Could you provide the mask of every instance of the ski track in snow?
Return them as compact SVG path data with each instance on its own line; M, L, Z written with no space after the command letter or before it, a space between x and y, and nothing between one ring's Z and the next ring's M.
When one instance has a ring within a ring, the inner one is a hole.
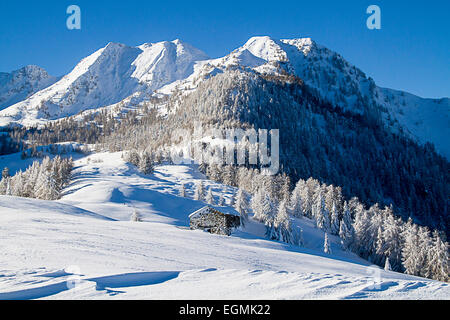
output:
M303 227L306 244L305 249L263 239L264 226L251 221L244 230L238 230L229 237L188 230L188 214L203 206L201 202L192 200L194 181L205 178L194 165L158 166L152 175L144 176L122 160L120 153L103 153L81 157L75 161L74 180L66 189L60 201L48 201L0 196L0 243L2 243L0 265L0 299L450 299L450 289L448 284L369 267L369 263L340 249L337 237L330 237L333 255L325 255L321 250L324 234L304 218L294 223ZM205 179L205 187L213 186L215 198L223 191L227 202L235 189ZM129 222L134 207L140 212L143 222ZM186 184L187 198L179 198L177 188L181 182ZM380 274L375 279L371 274Z

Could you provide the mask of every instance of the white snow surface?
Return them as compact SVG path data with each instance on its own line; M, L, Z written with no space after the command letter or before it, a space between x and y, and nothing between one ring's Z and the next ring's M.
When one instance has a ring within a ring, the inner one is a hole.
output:
M121 159L121 153L99 153L86 156L75 155L74 181L64 190L62 200L46 201L6 196L0 196L0 299L450 299L450 289L448 284L379 269L350 253L342 251L337 237L330 237L332 255L323 254L323 232L315 228L309 219L298 219L292 222L304 230L305 247L298 247L264 239L264 226L251 220L244 229L236 230L230 237L214 235L198 230L189 230L188 215L206 204L192 199L194 182L204 180L206 190L211 187L216 200L221 192L228 203L235 189L205 179L195 165L158 165L153 175L145 176ZM17 164L18 154L0 158L1 167L16 162L15 171L21 169ZM184 199L177 194L180 183L185 183L187 195ZM130 218L136 208L143 222L131 222ZM222 207L223 211L233 211L228 207Z

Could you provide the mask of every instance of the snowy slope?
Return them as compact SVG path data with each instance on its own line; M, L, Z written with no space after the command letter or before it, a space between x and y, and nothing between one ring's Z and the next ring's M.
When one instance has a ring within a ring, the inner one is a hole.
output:
M202 52L183 42L176 40L171 42L148 43L137 47L129 47L121 44L111 43L84 59L67 75L53 85L14 105L0 112L0 125L5 125L12 122L24 125L30 125L44 122L50 119L56 119L74 115L82 111L110 105L118 102L137 92L150 92L164 85L179 79L186 78L192 71L193 63L198 60L203 60L208 57Z
M405 92L389 89L381 88L377 88L379 95L379 103L389 111L385 116L386 122L391 125L398 131L400 127L420 143L432 142L435 146L437 151L446 158L450 160L450 144L448 138L450 135L450 98L434 99L425 99Z
M0 111L27 98L31 95L55 83L58 79L49 75L45 70L37 66L30 65L14 71L10 73L0 73Z
M306 244L303 248L266 240L262 236L265 227L255 222L250 222L245 229L235 231L230 238L187 229L189 213L203 206L201 202L192 200L194 182L204 178L193 165L158 166L154 174L145 177L123 161L120 153L103 153L82 157L75 161L75 178L60 201L46 201L0 196L0 242L2 246L2 258L0 262L0 299L240 299L376 299L450 299L450 288L447 284L370 267L368 263L352 254L341 251L337 239L331 238L333 255L322 254L323 233L313 227L310 221L302 219L295 222L304 229ZM215 196L223 192L228 200L234 188L205 180L205 186L213 188ZM129 222L134 207L141 213L143 222ZM181 181L187 186L187 198L179 198L177 189Z

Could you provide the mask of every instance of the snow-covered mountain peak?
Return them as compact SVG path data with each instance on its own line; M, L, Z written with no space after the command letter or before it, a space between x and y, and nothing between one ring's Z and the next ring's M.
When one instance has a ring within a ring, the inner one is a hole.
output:
M280 45L280 42L271 38L267 36L261 36L257 37L253 37L248 40L241 49L246 49L250 52L255 56L265 60L269 62L272 61L285 61L287 58L286 54Z
M29 65L17 70L13 71L10 73L0 73L0 110L24 99L36 92L54 83L58 79L49 75L46 70L38 66L33 65Z
M117 103L137 92L149 93L170 83L187 77L192 73L195 62L209 58L203 52L179 40L154 43L147 43L137 47L132 47L112 42L80 61L74 69L55 84L35 94L27 99L0 112L0 125L5 125L12 122L29 125L76 114L82 111L110 105Z
M296 39L285 39L279 40L283 43L289 45L294 46L306 56L307 55L315 48L319 48L320 46L314 41L310 38L298 38Z
M26 76L30 76L38 80L42 78L48 78L49 76L46 70L38 66L34 65L28 65L16 71L13 71L13 74L18 75Z

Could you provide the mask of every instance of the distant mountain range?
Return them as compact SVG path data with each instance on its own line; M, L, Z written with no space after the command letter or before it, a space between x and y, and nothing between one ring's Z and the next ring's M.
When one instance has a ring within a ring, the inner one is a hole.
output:
M419 143L432 142L439 153L450 159L450 145L447 139L450 134L450 99L424 99L408 93L379 87L359 69L348 62L340 55L316 43L309 38L279 40L268 37L253 37L243 45L222 58L210 59L205 53L180 40L146 43L137 47L131 47L121 44L111 43L80 61L70 73L60 78L49 76L45 70L35 66L29 66L11 73L0 73L0 126L21 125L28 126L42 124L49 121L75 115L81 112L119 104L126 105L136 105L149 99L153 96L171 95L175 92L189 92L195 90L201 82L232 67L238 66L259 74L270 75L292 75L299 78L325 101L346 110L362 114L368 110L379 113L385 124L395 132L402 131Z
M43 69L36 66L27 66L9 73L0 73L0 110L4 109L28 98L35 93L55 83L59 79L51 76Z

